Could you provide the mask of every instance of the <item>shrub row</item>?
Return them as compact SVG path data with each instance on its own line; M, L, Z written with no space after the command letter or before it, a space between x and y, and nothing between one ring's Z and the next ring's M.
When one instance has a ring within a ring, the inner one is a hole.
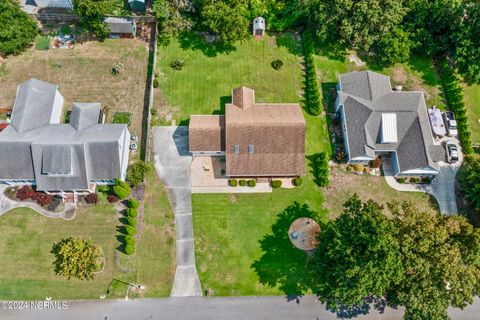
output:
M236 187L237 185L244 186L248 185L250 187L255 187L256 185L255 179L254 181L253 179L247 180L241 179L237 181L236 179L229 179L228 182L229 186Z
M473 153L471 133L468 127L467 114L465 105L463 99L463 90L459 79L452 68L449 65L446 59L443 59L439 64L438 68L445 94L450 110L454 112L457 123L460 141L465 155L469 155Z
M326 152L322 152L320 153L315 155L314 154L312 163L313 167L313 173L315 178L315 182L318 186L323 187L324 187L328 186L329 182L329 168L328 157Z
M304 95L306 103L306 108L308 113L312 115L319 115L321 111L321 101L320 90L318 82L317 77L314 59L314 47L313 40L311 34L307 31L305 31L302 36L302 43L305 62L305 91Z
M115 184L113 187L113 192L116 197L123 200L123 199L127 198L130 194L131 190L130 191L130 186L125 182L117 178L115 180Z
M272 188L280 188L282 185L282 181L280 180L272 180L271 183Z
M135 239L134 237L136 233L137 219L138 212L137 209L139 206L138 200L132 198L125 201L128 208L126 211L125 225L124 226L126 235L123 236L125 244L124 251L127 255L132 255L135 251Z

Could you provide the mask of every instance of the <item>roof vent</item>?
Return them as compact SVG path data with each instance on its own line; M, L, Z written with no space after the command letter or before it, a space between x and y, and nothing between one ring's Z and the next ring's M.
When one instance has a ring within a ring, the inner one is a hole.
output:
M397 118L395 113L384 113L382 114L381 125L382 135L381 139L382 139L381 143L394 143L398 142L397 131Z

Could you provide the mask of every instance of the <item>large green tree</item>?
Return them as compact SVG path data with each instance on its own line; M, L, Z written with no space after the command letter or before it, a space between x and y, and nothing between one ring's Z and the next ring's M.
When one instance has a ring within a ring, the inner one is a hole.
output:
M480 160L474 159L469 159L464 168L463 167L459 174L459 179L462 191L466 199L469 200L472 205L475 209L480 210Z
M324 41L333 40L342 42L351 48L363 52L369 52L372 46L379 41L382 37L386 36L394 29L400 26L407 11L402 0L311 0L309 14L311 27L315 29L320 39Z
M51 251L55 256L56 260L54 262L55 272L60 275L64 276L68 279L75 278L82 280L90 280L94 278L94 272L98 271L101 267L101 256L99 247L93 245L92 240L77 239L71 238L64 239L54 244Z
M399 256L400 248L394 236L394 224L383 215L381 207L372 201L363 204L356 194L344 204L345 209L336 220L328 223L321 231L318 248L312 261L312 267L315 272L316 284L313 290L319 297L322 302L326 303L328 308L334 310L345 307L357 307L363 305L365 298L372 296L378 298L384 297L393 285L397 285L402 281L404 272Z
M195 7L190 1L168 0L154 0L153 5L153 11L158 20L160 32L164 35L170 35L191 29L193 25L192 16L196 11Z
M388 300L390 304L404 306L406 308L405 319L429 320L434 319L448 319L447 310L449 306L460 308L472 303L474 297L480 293L480 230L476 229L463 217L444 216L420 211L407 202L401 205L394 204L390 206L393 214L393 222L396 227L396 237L400 247L400 257L405 271L403 281L389 289Z
M26 13L21 10L17 3L13 0L2 0L0 3L0 55L20 54L27 47L32 44L38 32L36 22L29 17Z
M197 1L200 12L201 25L202 25L208 30L217 34L221 42L231 45L240 40L244 40L248 36L249 30L249 21L247 18L247 4L246 0L201 0Z
M109 14L114 6L114 0L73 0L74 10L77 15L81 18L80 23L89 31L95 35L100 38L104 38L109 35L109 30L107 25L103 21L104 17Z
M416 51L422 54L432 55L443 54L452 49L452 36L454 31L458 28L462 17L464 0L411 0L404 2L408 9L408 13L405 19L405 25L413 40Z
M480 83L480 2L476 1L466 6L463 17L461 21L460 27L455 34L456 48L454 55L460 73L469 80L475 82Z

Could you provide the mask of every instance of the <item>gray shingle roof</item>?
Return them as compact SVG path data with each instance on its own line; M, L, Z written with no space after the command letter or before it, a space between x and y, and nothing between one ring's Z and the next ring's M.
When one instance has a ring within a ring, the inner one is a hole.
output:
M25 125L25 116L30 121L31 114L35 114L37 110L49 110L50 99L42 99L32 102L28 99L20 104L15 104L12 116L12 123L16 123L25 130L19 130L13 125L8 127L0 133L0 179L23 179L36 180L37 190L83 190L88 189L91 180L110 180L121 176L122 158L124 152L128 152L128 146L123 146L124 140L129 138L120 139L128 132L126 124L98 124L100 104L94 103L86 104L74 103L70 124L52 124L43 119L34 128ZM36 90L30 87L28 83L36 83L29 80L20 86L29 90ZM31 92L22 92L23 95L32 96ZM16 110L19 105L20 111Z
M70 174L72 170L72 160L71 153L72 153L70 145L44 145L42 151L42 162L41 166L42 170L41 174Z
M365 145L367 145L367 141L365 129L365 124L373 111L356 100L350 97L348 97L344 105L345 109L345 113L346 123L348 134L349 139L348 140L350 156L352 158L362 156L364 156L366 152L365 149Z
M437 169L437 165L430 154L431 147L434 143L428 120L423 92L392 92L390 88L390 82L388 77L369 71L346 73L340 76L341 88L339 95L340 103L344 105L348 136L345 138L349 145L351 158L366 156L372 157L374 150L397 151L400 170L404 171L429 167ZM397 121L397 143L381 143L382 126L381 115L385 113L395 113Z
M57 91L57 87L52 84L32 78L22 83L18 88L17 94L13 108L11 125L20 133L26 131L34 129L51 123L51 118L54 111L54 102Z
M109 17L105 19L105 21L108 25L111 33L120 33L129 34L133 33L133 27L134 21L125 19L123 18Z
M376 99L391 92L390 78L386 76L372 71L357 71L340 75L340 83L342 92L371 101Z
M71 113L70 118L70 123L76 130L80 130L99 123L100 107L100 103L77 103L79 102L73 104Z

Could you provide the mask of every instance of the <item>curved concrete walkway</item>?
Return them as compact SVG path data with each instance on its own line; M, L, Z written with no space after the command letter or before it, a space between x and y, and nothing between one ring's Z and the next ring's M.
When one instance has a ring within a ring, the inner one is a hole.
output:
M459 161L453 164L449 164L444 162L439 162L440 172L434 179L431 184L401 184L396 181L393 175L391 164L387 160L382 164L384 176L386 181L389 186L398 191L415 192L421 192L428 193L435 197L439 205L440 212L443 214L458 214L458 210L456 202L455 187L456 175L463 161L463 157L458 140L456 138L448 137L444 137L439 143L446 141L454 141L459 147Z
M70 220L74 218L76 210L76 205L71 203L65 203L65 209L61 212L53 212L49 211L34 203L30 202L20 202L9 199L4 193L5 190L8 186L1 185L0 188L0 215L1 215L15 208L29 208L42 215L49 218L61 218L66 220Z
M188 127L156 127L152 128L155 159L155 166L157 173L164 184L167 190L171 204L175 214L176 238L176 258L177 266L171 296L202 296L202 291L195 263L195 256L192 213L190 173L189 169L192 158L188 151Z

